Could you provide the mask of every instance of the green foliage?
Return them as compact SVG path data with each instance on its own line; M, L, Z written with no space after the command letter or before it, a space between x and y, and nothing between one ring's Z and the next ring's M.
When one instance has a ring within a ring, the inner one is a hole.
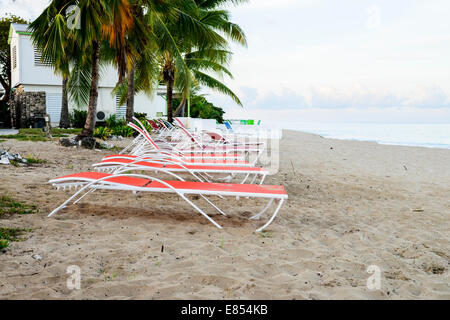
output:
M72 128L68 129L58 128L52 128L52 134L53 136L67 134L77 134L81 133L81 129L79 128Z
M11 124L10 118L10 114L7 103L6 101L0 101L0 122L3 122L4 127L10 127L10 122Z
M25 231L24 229L10 228L0 228L0 239L10 241L19 241L19 237L18 239L17 237L22 234L23 231Z
M1 136L2 138L7 139L13 139L21 141L31 141L35 142L40 141L44 142L50 140L44 135L29 135L21 134L17 134L15 135L5 135Z
M117 118L116 114L111 114L105 121L105 126L109 128L112 128L120 126L124 126L126 125L126 121L123 119L117 119Z
M23 129L19 129L19 134L30 135L41 135L43 134L43 130L38 128L21 128Z
M97 127L94 131L94 137L99 138L103 140L107 140L109 136L111 136L113 132L112 129L111 129L107 127Z
M116 126L112 128L112 134L118 136L126 137L130 137L133 135L134 131L132 128L125 125L121 125L123 126Z
M8 240L0 239L0 249L3 249L8 247L9 246L9 242Z
M4 249L8 247L9 247L10 242L21 241L22 239L18 237L23 234L23 233L27 231L31 231L31 229L27 229L9 228L0 228L0 249Z
M222 124L224 122L223 115L225 111L219 107L214 106L214 104L208 101L204 96L198 95L194 95L191 99L191 117L195 118L208 119L216 119L217 122ZM187 111L187 105L186 107L186 113ZM179 101L176 102L179 103Z
M47 160L37 158L31 155L28 155L28 157L24 159L27 161L27 164L43 164L47 163Z
M24 203L16 201L10 197L6 196L0 196L0 217L1 217L6 214L31 214L37 212L37 207L34 205L28 205Z
M83 128L85 124L87 116L87 111L83 110L77 110L75 109L69 116L71 124L74 128Z
M136 118L141 119L146 119L148 115L146 114L148 113L141 113L135 112L134 115Z

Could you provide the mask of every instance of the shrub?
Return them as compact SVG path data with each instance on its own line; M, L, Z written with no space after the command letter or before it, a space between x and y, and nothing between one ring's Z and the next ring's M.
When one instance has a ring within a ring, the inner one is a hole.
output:
M0 249L4 249L8 247L9 246L9 242L8 240L0 239Z
M117 119L117 117L115 114L111 114L105 121L105 126L109 128L113 128L118 126L122 126L126 125L126 121L123 119Z
M212 103L207 100L204 96L200 95L193 95L191 99L191 117L195 118L210 119L216 119L217 122L222 124L224 122L223 115L226 112L221 108L216 106ZM174 99L174 107L180 103L180 99ZM186 113L187 108L186 106L185 111Z
M113 135L125 137L130 137L133 135L134 131L132 128L125 125L121 125L123 126L117 126L112 128Z
M94 130L94 137L99 138L103 140L107 140L109 136L111 136L113 132L110 128L104 127L99 127Z
M28 155L28 157L24 159L27 160L27 164L43 164L47 163L47 160L40 159L35 157L31 155Z
M70 121L73 127L76 128L83 128L85 124L87 116L87 111L81 110L76 110L76 109L72 112L74 113L69 114Z
M147 113L134 113L134 116L139 119L146 119L147 117Z

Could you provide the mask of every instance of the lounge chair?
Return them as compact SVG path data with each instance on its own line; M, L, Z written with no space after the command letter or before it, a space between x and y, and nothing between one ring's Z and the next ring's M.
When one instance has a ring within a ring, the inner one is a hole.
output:
M260 218L269 208L275 200L279 202L269 220L261 227L255 231L259 232L266 228L274 219L278 213L283 203L288 197L288 196L283 186L258 185L248 184L231 184L217 183L178 181L164 181L150 176L139 174L111 174L95 172L83 172L53 179L48 182L56 187L65 189L75 187L80 189L73 195L48 215L50 217L71 203L76 204L87 195L97 190L108 190L142 192L165 193L177 194L207 219L221 230L222 227L190 200L186 197L189 195L197 195L204 199L222 215L226 215L226 213L220 209L207 198L207 196L233 197L264 198L269 200L268 203L261 212L251 217L252 220Z
M119 171L128 171L130 170L145 171L164 172L169 174L174 173L189 173L196 177L200 176L204 181L209 182L212 180L230 181L238 175L243 176L243 180L239 183L243 184L250 178L250 183L252 184L259 180L259 184L262 184L269 171L263 168L255 167L226 166L222 164L223 166L202 164L182 164L178 162L167 159L150 159L110 158L104 158L101 162L93 165L97 171L116 173ZM223 178L215 177L211 175L217 175L220 174L226 174L227 176Z
M240 142L224 140L215 141L215 143L205 143L199 139L193 134L183 126L178 127L186 134L186 139L175 147L182 150L190 149L193 152L200 152L204 150L210 150L214 151L223 150L233 150L237 152L256 153L258 154L258 158L264 152L265 148L265 143L252 143Z
M138 155L159 153L163 152L175 154L184 157L190 157L203 158L208 157L214 159L221 159L225 160L242 159L246 156L241 154L244 153L257 152L257 155L252 163L256 163L264 150L264 148L252 148L252 146L236 146L232 145L210 146L203 145L193 136L188 136L194 141L196 145L189 148L184 144L181 147L167 144L157 143L152 139L150 135L142 124L138 119L134 118L134 119L140 126L133 123L127 124L141 134L128 146L120 153ZM182 128L186 134L190 134L186 129Z
M140 156L148 155L149 156L156 154L170 156L175 158L190 159L199 159L203 160L207 159L224 160L224 163L233 162L236 160L244 159L245 155L239 155L237 152L231 153L235 149L221 149L217 153L214 148L206 148L203 150L195 152L192 150L181 150L172 145L167 145L159 143L159 145L155 142L142 124L136 119L135 119L141 126L139 127L132 123L127 124L139 133L139 136L133 140L133 142L121 151L121 154Z

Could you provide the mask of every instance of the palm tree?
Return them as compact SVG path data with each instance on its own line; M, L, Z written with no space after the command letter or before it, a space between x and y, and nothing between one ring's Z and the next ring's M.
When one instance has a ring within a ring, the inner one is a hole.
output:
M52 61L56 70L60 70L64 77L68 72L70 58L77 58L82 60L84 55L89 52L91 56L91 81L87 119L84 127L78 138L86 136L92 136L94 131L98 94L99 69L100 49L102 38L102 30L103 26L108 24L110 17L110 13L108 10L108 1L102 0L93 1L91 0L53 0L43 12L30 26L33 33L33 41L38 47L42 49L44 59ZM77 5L80 9L80 13L79 17L82 28L69 30L67 23L65 12L72 5ZM73 50L69 52L67 48L72 45Z
M68 128L70 125L68 105L68 85L70 70L69 72L70 56L71 56L70 49L73 48L72 37L69 36L68 28L63 27L64 20L57 16L65 14L58 11L56 7L49 5L44 11L39 18L31 23L30 28L33 32L32 37L33 44L37 49L41 51L41 59L45 62L51 63L54 67L55 73L62 76L62 97L61 114L59 127L64 128ZM52 41L57 34L64 40L62 51L56 50ZM43 18L44 13L46 18L50 15L56 15L54 19L47 24L48 20ZM46 38L50 35L54 36L51 38ZM42 28L45 24L47 29Z
M204 85L232 97L235 102L242 105L238 97L228 87L207 72L213 71L218 76L227 75L233 77L225 66L231 58L231 54L228 50L228 43L225 37L242 45L246 45L245 35L239 26L229 21L230 16L228 12L217 8L228 2L239 3L245 1L233 0L194 0L195 6L190 9L188 17L184 12L180 12L177 20L167 22L171 33L177 35L177 42L184 53L182 57L185 68L177 68L171 49L165 46L164 42L159 43L161 54L161 78L166 84L167 112L169 123L173 118L173 93L174 87L182 93L182 100L175 113L176 115L180 112L189 96L193 86Z

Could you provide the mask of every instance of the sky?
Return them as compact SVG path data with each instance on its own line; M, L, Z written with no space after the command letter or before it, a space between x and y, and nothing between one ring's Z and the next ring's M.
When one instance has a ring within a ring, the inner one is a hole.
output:
M356 121L379 122L450 122L450 1L446 0L279 0L251 0L246 4L229 7L233 20L243 28L247 36L248 44L246 48L232 45L234 54L230 69L234 75L234 79L224 79L227 85L235 91L243 102L244 108L239 107L229 98L207 91L208 98L227 111L226 117L271 120L348 122ZM47 4L48 0L0 0L0 16L7 12L13 13L29 19L35 18Z

